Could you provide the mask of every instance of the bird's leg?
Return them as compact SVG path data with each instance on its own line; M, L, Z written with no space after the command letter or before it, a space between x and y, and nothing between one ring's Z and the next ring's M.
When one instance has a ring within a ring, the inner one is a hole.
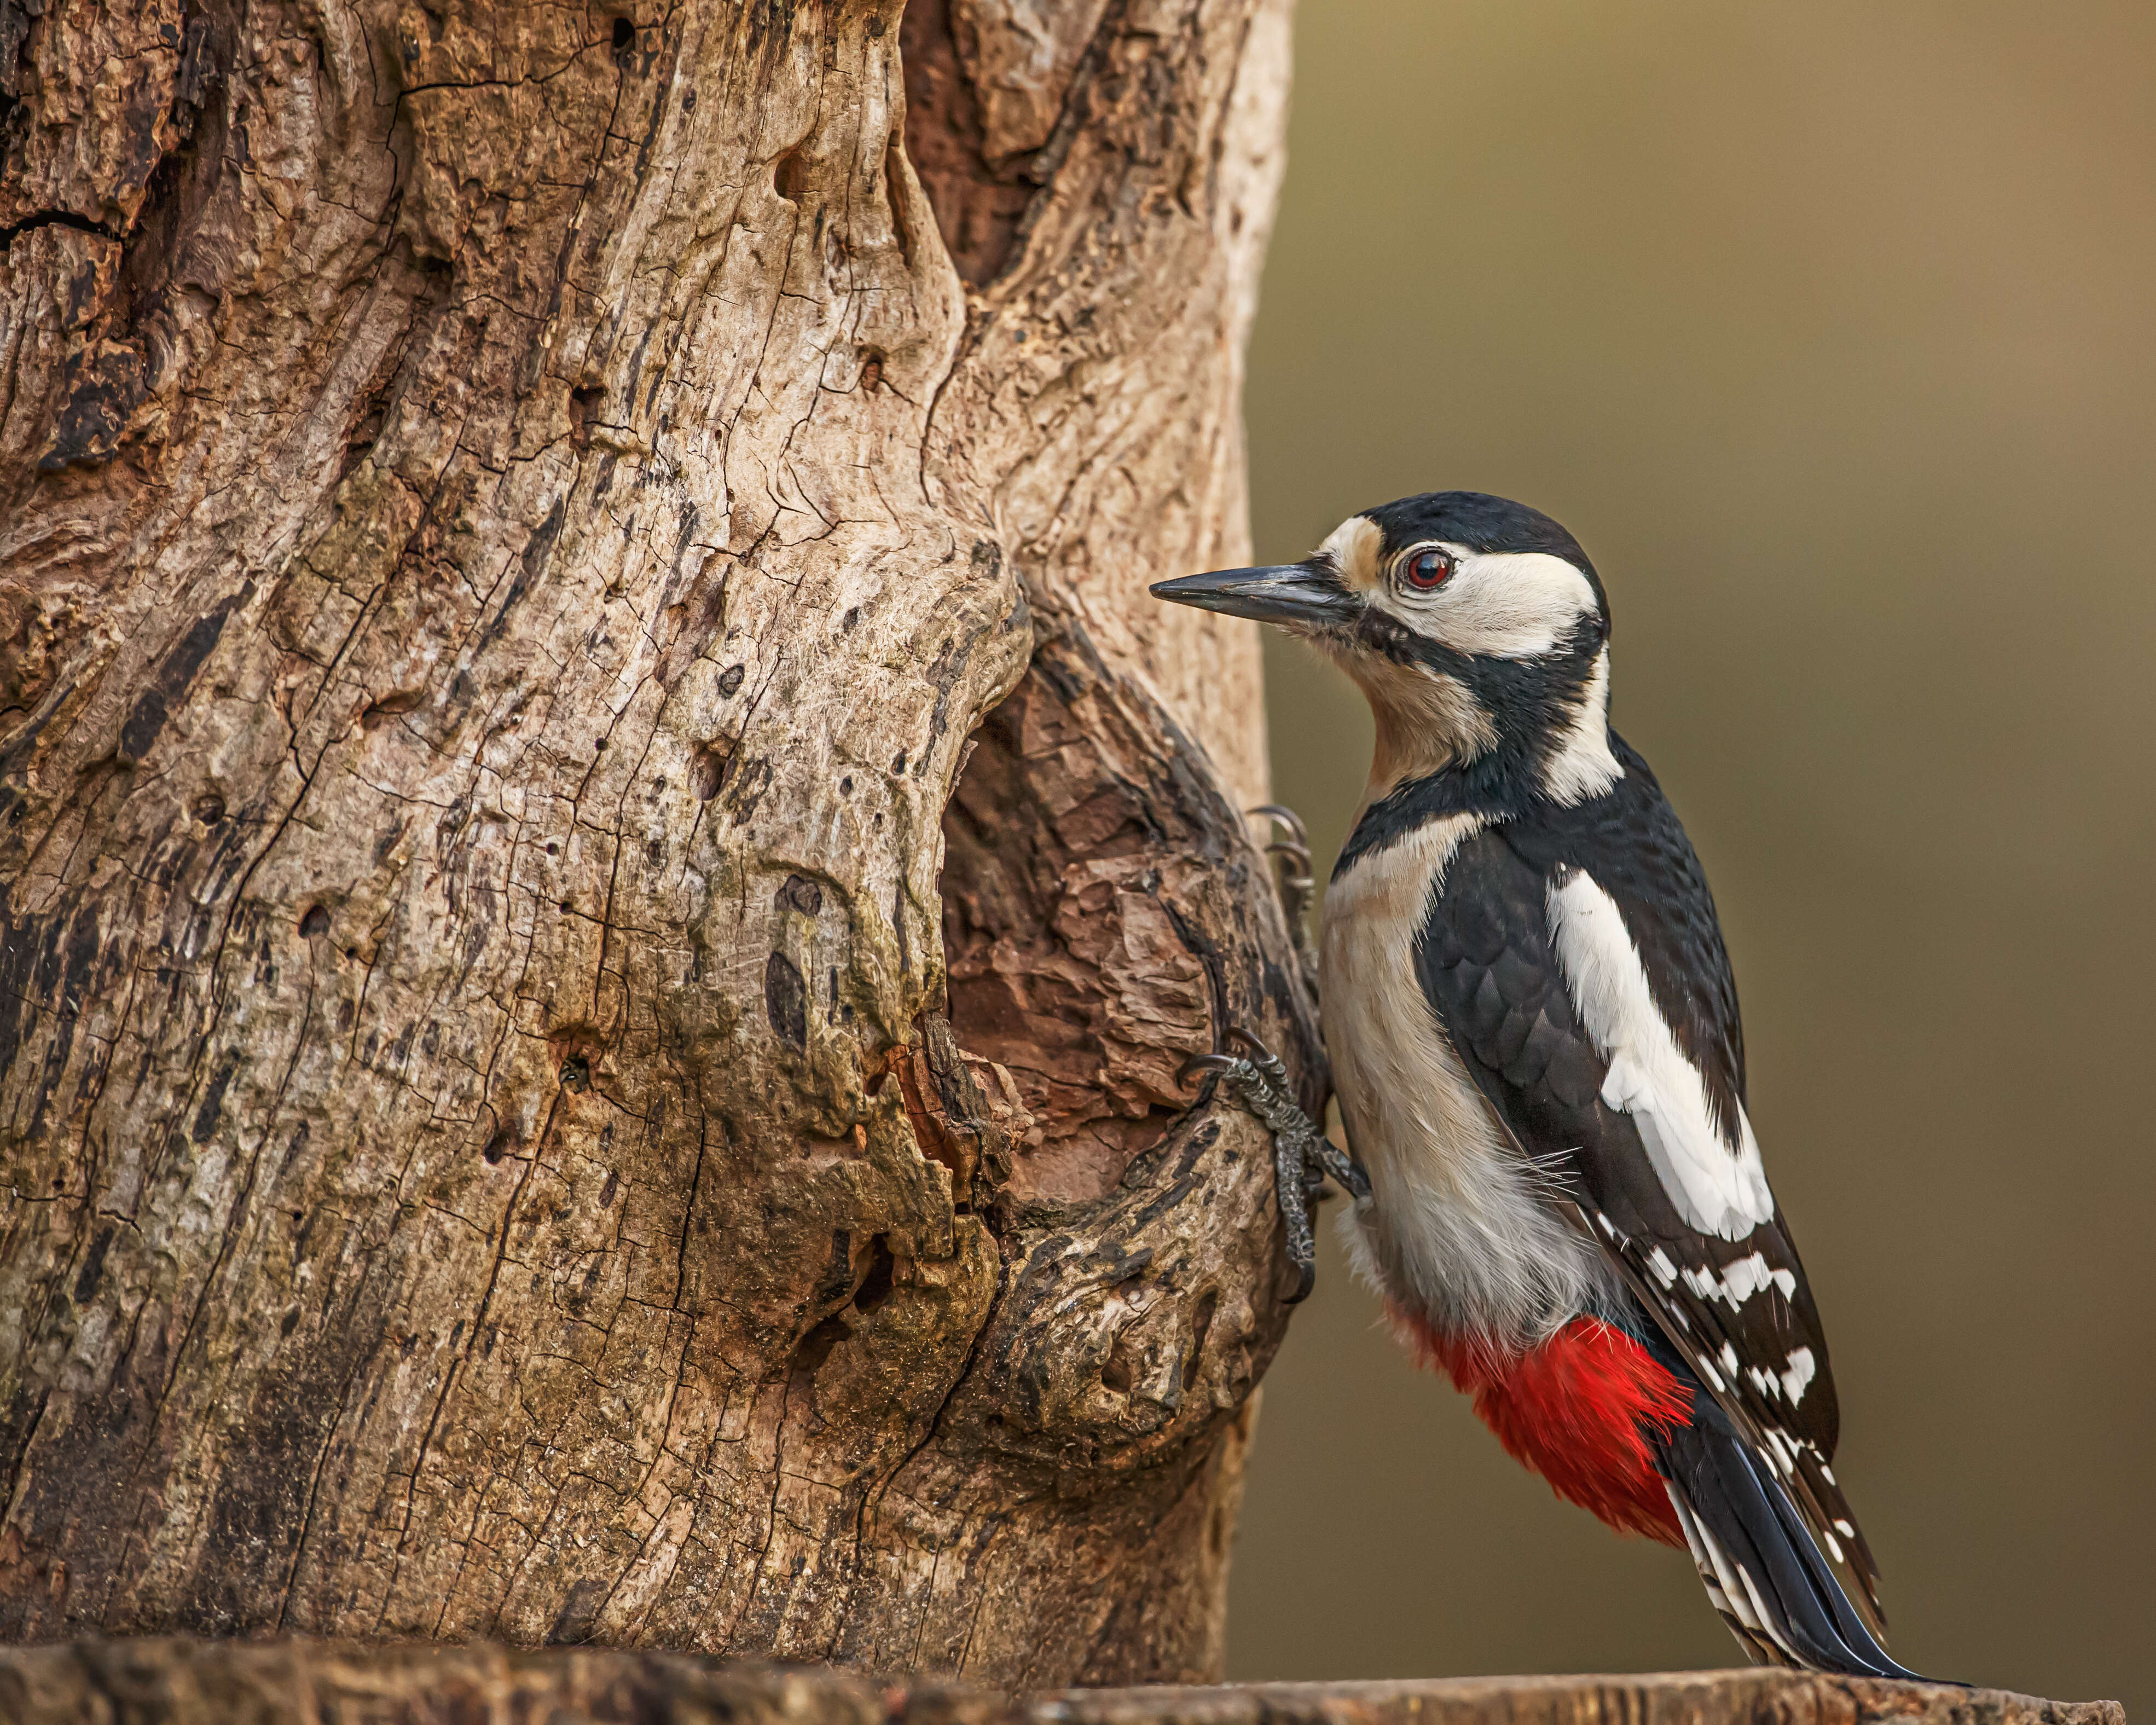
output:
M1318 963L1310 928L1310 915L1315 896L1315 882L1306 830L1298 816L1281 804L1265 804L1249 811L1272 821L1279 836L1265 846L1267 855L1277 857L1276 891L1306 983L1314 999L1317 993Z
M1368 1176L1351 1158L1333 1145L1295 1100L1286 1068L1257 1039L1237 1027L1229 1035L1246 1046L1247 1056L1213 1053L1194 1057L1183 1069L1185 1080L1198 1073L1218 1074L1243 1107L1265 1125L1273 1137L1276 1194L1281 1215L1288 1256L1296 1272L1296 1284L1286 1303L1297 1303L1310 1293L1315 1277L1315 1242L1310 1213L1327 1174L1358 1200L1369 1195Z

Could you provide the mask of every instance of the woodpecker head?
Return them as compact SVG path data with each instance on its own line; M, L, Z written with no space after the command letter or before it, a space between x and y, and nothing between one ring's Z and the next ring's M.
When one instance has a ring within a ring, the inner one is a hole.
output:
M1495 798L1538 794L1570 803L1601 793L1620 774L1607 737L1609 619L1602 585L1584 550L1563 526L1535 510L1486 494L1455 491L1414 495L1349 517L1303 562L1191 575L1157 583L1150 590L1160 598L1279 624L1311 641L1337 661L1368 697L1378 728L1371 790L1378 797L1404 781L1454 768L1472 771Z

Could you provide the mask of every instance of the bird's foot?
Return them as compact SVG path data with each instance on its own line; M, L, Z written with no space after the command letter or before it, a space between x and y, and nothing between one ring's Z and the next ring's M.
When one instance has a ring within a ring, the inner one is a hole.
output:
M1288 1256L1297 1280L1286 1303L1297 1303L1310 1293L1315 1278L1315 1241L1310 1212L1327 1174L1355 1199L1368 1198L1371 1189L1363 1170L1328 1139L1295 1100L1286 1067L1257 1039L1238 1027L1229 1031L1229 1040L1245 1045L1246 1055L1210 1054L1194 1056L1182 1069L1185 1081L1198 1074L1218 1075L1243 1106L1266 1127L1273 1138L1276 1194L1282 1219Z
M1276 891L1306 981L1315 994L1318 960L1309 928L1316 889L1307 833L1298 815L1283 805L1268 803L1249 810L1251 816L1265 818L1272 823L1276 836L1264 847L1268 855L1276 859Z

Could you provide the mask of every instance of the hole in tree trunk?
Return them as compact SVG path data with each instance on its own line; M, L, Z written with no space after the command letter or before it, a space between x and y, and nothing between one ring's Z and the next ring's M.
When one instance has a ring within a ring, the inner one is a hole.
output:
M992 168L985 154L986 136L977 98L966 74L952 36L947 0L909 0L901 22L901 49L906 95L906 147L959 275L969 285L982 286L996 278L1008 261L1019 225L1037 189L1023 158Z
M1031 1125L1014 1161L1007 1196L1018 1205L1086 1204L1105 1197L1188 1102L1177 1074L1188 1054L1210 1046L1212 987L1163 891L1147 787L1131 783L1097 747L1090 703L1039 660L1015 690L978 728L942 822L947 855L941 886L952 1034L967 1054L1008 1069Z
M779 197L791 203L800 203L807 182L807 170L798 150L789 151L778 160L773 171L774 188Z

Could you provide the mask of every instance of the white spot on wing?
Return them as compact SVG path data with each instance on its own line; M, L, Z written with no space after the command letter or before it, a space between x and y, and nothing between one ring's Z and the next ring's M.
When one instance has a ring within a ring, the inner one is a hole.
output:
M1738 1149L1733 1154L1719 1133L1703 1077L1682 1051L1654 1003L1644 968L1617 904L1590 875L1577 869L1548 889L1548 902L1555 949L1576 1009L1596 1049L1610 1063L1600 1096L1605 1105L1630 1115L1660 1180L1675 1208L1690 1225L1725 1239L1738 1240L1772 1217L1774 1204L1749 1122L1738 1108Z
M1677 1271L1664 1249L1658 1245L1649 1255L1647 1260L1648 1266L1666 1289L1674 1286L1677 1279ZM1685 1275L1690 1279L1691 1273L1688 1270Z
M1771 1280L1785 1299L1794 1299L1796 1284L1794 1273L1786 1269L1776 1269L1771 1272Z
M1815 1374L1816 1364L1813 1351L1806 1347L1792 1350L1788 1358L1788 1368L1781 1377L1790 1403L1794 1405L1800 1402L1806 1389Z
M1722 1271L1723 1296L1733 1310L1768 1285L1770 1278L1764 1255L1757 1251L1729 1265Z

